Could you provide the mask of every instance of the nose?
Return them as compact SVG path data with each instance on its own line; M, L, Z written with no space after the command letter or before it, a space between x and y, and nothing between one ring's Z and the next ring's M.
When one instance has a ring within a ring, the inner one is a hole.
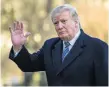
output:
M58 29L62 29L63 28L63 24L60 22L59 21L58 28Z

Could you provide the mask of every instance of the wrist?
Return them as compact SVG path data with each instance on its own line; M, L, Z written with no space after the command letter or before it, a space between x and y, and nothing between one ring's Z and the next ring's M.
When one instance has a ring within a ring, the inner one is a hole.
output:
M19 46L14 46L13 44L13 47L14 53L19 52L21 50L22 46L23 45Z

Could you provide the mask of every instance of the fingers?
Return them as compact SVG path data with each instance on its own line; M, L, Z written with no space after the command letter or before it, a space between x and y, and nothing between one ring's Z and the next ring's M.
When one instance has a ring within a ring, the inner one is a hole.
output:
M26 39L31 33L29 32L28 32L25 34Z
M20 26L20 27L23 32L23 23L21 21Z
M10 25L9 28L10 33L14 32L13 31Z
M17 30L21 30L22 32L23 28L23 23L18 21L17 21L15 22L14 23L14 29Z
M19 21L14 22L14 23L13 27L14 25L14 30L19 30L20 28Z
M9 28L9 29L11 32L12 34L12 31L20 30L23 31L23 23L18 21L15 21Z

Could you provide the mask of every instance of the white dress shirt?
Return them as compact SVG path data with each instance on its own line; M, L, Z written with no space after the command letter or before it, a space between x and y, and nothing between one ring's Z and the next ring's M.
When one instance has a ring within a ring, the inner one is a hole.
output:
M80 28L79 30L72 40L68 41L70 43L69 50L69 52L74 45L76 41L80 35L81 31L80 33ZM65 45L63 40L63 52L65 49Z

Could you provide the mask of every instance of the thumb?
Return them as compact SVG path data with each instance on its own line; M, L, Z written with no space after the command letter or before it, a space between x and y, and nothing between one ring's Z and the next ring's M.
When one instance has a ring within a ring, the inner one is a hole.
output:
M32 33L29 32L28 32L24 35L26 38Z

